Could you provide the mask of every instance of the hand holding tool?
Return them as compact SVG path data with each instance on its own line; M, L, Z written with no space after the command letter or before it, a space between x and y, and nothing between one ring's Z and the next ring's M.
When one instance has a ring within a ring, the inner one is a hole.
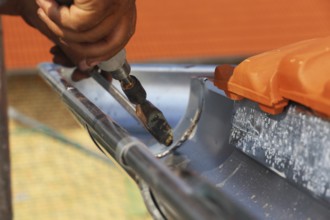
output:
M136 114L145 127L156 140L165 145L168 146L173 142L173 135L172 130L161 111L146 99L147 95L144 89L138 79L134 76L130 75L130 67L126 60L126 54L124 49L107 61L103 62L98 65L98 68L106 73L110 73L114 79L119 80L121 84L121 88L126 95L130 102L136 106ZM56 0L58 4L63 5L70 6L73 2L73 0Z

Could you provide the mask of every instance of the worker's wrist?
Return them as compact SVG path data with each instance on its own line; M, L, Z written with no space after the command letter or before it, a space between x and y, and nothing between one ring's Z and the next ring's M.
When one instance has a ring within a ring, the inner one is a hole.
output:
M8 0L6 1L0 5L0 14L15 15L20 15L22 10L22 2L27 0Z

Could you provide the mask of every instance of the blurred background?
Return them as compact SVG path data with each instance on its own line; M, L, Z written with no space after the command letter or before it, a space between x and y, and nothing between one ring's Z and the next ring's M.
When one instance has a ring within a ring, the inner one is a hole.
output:
M10 110L10 135L12 170L12 187L15 219L150 219L135 183L113 163L99 152L90 139L86 131L79 126L57 96L37 75L37 63L52 61L48 51L52 43L28 26L18 17L2 16L4 35L5 63L8 80L8 95ZM275 1L255 0L209 0L205 1L185 0L177 1L173 0L163 1L137 1L138 19L136 33L126 48L129 62L134 63L143 62L216 63L223 62L234 63L248 56L306 39L330 35L330 0L279 0Z

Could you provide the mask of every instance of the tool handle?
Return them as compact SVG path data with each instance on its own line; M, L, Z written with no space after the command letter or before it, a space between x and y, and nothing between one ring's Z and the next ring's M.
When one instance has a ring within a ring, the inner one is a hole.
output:
M101 69L108 72L112 72L117 70L123 67L123 66L126 61L126 53L125 49L123 49L115 55L113 57L106 61L102 62L98 65L100 69Z

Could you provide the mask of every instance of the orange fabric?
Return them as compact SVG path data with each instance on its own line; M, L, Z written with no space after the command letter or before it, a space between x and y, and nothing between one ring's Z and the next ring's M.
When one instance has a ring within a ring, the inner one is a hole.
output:
M247 98L257 102L260 104L261 109L273 114L280 113L285 105L291 100L311 108L317 112L330 117L330 37L325 37L296 43L285 47L248 58L236 67L228 71L228 67L218 67L215 74L214 83L220 88L225 90L233 99Z
M279 0L275 1L255 0L211 0L205 1L189 0L170 0L164 1L144 0L137 1L138 13L138 21L135 35L127 46L128 61L133 62L155 60L166 60L219 57L254 54L279 47L284 45L306 39L330 35L330 0ZM36 31L29 27L19 18L3 16L6 65L8 69L27 68L35 67L39 62L52 60L48 50L52 44Z

